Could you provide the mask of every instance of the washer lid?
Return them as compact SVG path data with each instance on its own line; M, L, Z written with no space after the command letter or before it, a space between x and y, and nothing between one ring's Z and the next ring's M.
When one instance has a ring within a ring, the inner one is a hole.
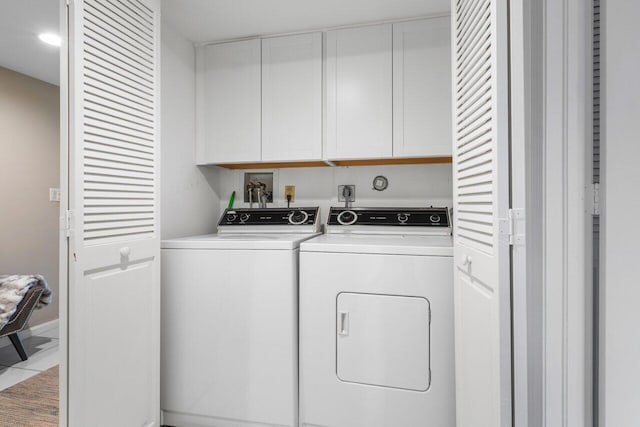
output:
M439 236L393 235L371 235L355 234L328 234L322 235L301 244L300 248L301 252L353 253L358 254L385 254L431 256L453 256L452 236Z
M214 234L194 236L165 240L161 242L161 249L211 249L219 250L223 249L234 250L292 250L298 248L302 242L318 235L320 233L298 234L261 234L257 233L253 234L242 233L238 234L232 234Z

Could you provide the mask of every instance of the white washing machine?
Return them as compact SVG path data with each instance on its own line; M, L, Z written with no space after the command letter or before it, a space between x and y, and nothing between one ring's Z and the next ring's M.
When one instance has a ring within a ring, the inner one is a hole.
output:
M298 253L300 243L317 235L320 229L318 208L297 208L293 209L248 209L226 210L220 221L217 234L162 241L162 341L161 402L163 424L173 426L214 426L219 427L298 426Z
M355 427L455 427L453 280L452 243L449 211L445 208L363 209L331 208L326 234L301 244L300 263L300 426Z

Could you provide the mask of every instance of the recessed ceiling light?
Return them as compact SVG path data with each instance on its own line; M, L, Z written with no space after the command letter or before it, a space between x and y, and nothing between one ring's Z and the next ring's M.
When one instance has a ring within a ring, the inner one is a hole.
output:
M41 41L50 45L57 46L57 47L61 46L61 40L60 36L57 35L52 33L43 33L38 36Z

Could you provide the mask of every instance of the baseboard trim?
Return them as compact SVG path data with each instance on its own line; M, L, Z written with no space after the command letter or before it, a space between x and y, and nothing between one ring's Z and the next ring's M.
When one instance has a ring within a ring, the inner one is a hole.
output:
M58 328L59 324L59 319L55 319L50 321L27 328L19 332L21 338L24 339L28 338L32 336L36 336L47 332L53 329ZM0 340L0 348L11 345L11 343L8 337L2 337Z

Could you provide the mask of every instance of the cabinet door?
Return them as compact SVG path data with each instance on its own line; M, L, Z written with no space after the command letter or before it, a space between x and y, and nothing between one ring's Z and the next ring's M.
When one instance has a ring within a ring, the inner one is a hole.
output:
M322 33L312 33L299 35L266 39L262 40L262 161L287 161L318 160L322 158Z
M252 162L260 161L261 129L261 40L248 40L243 41L204 46L198 50L197 96L198 126L198 151L197 155L199 164L216 163Z
M336 303L337 305L336 374L341 381L352 383L417 391L426 391L430 384L430 308L428 300L420 297L398 296L352 293L339 293Z
M452 151L451 104L451 62L450 17L443 17L393 24L393 83L394 126L393 157L438 156L451 156Z
M327 154L329 159L372 158L383 158L392 156L392 25L376 25L364 27L331 31L327 32Z

